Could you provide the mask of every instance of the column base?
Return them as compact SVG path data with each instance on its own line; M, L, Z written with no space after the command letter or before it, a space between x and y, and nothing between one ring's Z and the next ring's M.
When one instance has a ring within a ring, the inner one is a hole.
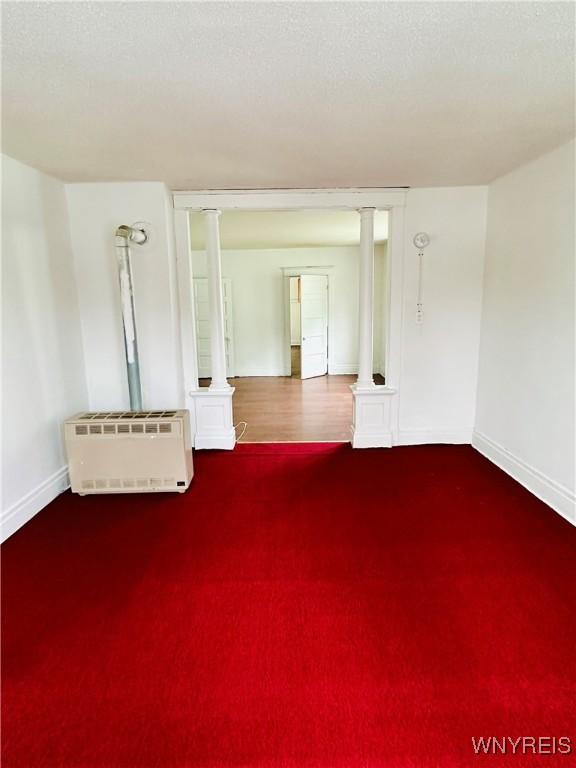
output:
M357 448L391 447L393 443L393 435L391 421L391 407L392 397L397 394L395 389L374 384L370 387L352 385L353 403L352 447Z
M229 385L227 389L203 388L190 392L189 397L194 402L195 420L195 433L193 439L194 449L211 449L232 450L237 442L233 422L232 397L235 389Z
M227 382L223 383L218 383L210 384L208 388L209 391L223 393L228 393L229 391L235 389Z
M365 383L359 382L358 381L352 385L351 384L351 388L353 392L370 392L374 390L377 385L373 381Z

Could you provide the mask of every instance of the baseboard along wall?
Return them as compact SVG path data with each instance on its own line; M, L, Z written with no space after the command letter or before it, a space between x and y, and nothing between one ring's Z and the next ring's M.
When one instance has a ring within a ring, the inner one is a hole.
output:
M574 492L528 464L508 450L480 432L474 431L472 438L473 447L522 485L534 495L553 509L572 524L576 526L576 497Z
M20 499L2 512L0 519L0 526L1 532L0 541L4 541L32 518L60 494L69 488L68 467L63 466Z

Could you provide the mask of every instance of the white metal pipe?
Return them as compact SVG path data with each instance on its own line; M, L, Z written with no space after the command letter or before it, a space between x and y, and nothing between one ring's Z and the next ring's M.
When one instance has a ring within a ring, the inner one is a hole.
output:
M135 229L126 225L122 225L116 229L116 250L118 266L124 337L130 404L130 410L142 411L142 400L138 350L135 321L132 270L129 245L131 241L142 246L149 238L144 230Z

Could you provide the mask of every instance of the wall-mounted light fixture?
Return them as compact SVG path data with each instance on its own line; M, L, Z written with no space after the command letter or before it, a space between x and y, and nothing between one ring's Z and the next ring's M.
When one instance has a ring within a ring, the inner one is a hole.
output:
M416 322L420 325L423 321L423 252L430 242L430 236L425 232L419 232L413 237L413 242L418 251L418 268L417 289Z

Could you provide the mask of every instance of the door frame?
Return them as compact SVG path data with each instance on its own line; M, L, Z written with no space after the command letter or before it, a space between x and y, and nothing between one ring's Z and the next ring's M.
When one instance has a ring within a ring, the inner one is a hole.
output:
M331 350L333 346L331 342L331 329L333 325L333 313L334 309L333 302L332 280L333 276L330 271L334 268L333 265L321 265L323 266L289 267L281 267L283 283L284 315L284 327L283 360L284 376L291 376L291 337L290 314L290 278L308 274L326 276L328 281L328 373L330 373L331 362L330 361Z
M359 189L208 190L200 191L176 191L172 194L175 222L175 237L182 351L182 379L184 394L184 405L191 411L192 429L194 433L196 403L195 398L198 394L198 374L196 360L195 316L192 283L193 276L188 212L208 209L231 210L313 210L317 209L354 210L369 208L388 211L389 217L389 230L387 243L384 360L386 386L374 386L372 405L367 402L365 410L368 431L377 400L384 398L385 408L378 408L385 414L386 428L373 426L383 444L398 444L402 364L403 286L405 231L405 210L408 188L381 188Z

